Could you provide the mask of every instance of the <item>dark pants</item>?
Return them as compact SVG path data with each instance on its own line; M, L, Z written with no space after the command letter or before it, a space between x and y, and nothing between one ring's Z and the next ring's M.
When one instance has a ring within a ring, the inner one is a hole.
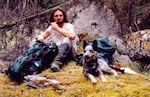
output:
M72 56L71 58L72 55L71 48L68 43L65 43L61 45L58 47L59 52L58 50L58 53L54 59L54 64L59 66L60 67L61 67L65 64L70 60L71 60ZM53 65L53 64L52 63L52 65Z

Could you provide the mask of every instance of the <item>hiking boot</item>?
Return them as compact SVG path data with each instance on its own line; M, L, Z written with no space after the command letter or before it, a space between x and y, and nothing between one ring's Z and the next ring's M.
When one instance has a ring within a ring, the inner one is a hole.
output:
M55 63L51 66L51 70L54 72L56 72L60 71L60 69L59 65L56 65Z

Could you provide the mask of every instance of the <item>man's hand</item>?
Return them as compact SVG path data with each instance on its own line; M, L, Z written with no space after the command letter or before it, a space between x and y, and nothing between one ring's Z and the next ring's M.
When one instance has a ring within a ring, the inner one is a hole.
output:
M44 41L44 37L41 35L37 36L36 35L35 40L38 41L43 42Z
M54 23L51 23L51 27L52 29L57 31L59 28L58 24L56 22L52 22Z

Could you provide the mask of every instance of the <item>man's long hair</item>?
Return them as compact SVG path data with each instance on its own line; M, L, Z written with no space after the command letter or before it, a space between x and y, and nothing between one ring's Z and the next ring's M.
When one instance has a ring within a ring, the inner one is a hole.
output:
M49 19L49 23L55 22L54 17L54 13L57 11L61 11L63 14L64 18L63 22L68 22L66 13L62 10L62 9L58 8L54 10L53 11L50 16Z

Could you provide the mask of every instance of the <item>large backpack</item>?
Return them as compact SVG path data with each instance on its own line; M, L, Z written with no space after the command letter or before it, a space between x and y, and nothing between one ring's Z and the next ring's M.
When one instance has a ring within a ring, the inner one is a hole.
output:
M6 75L7 73L8 77L17 82L23 82L24 78L24 76L29 75L36 74L40 72L44 69L50 67L50 65L54 58L57 54L58 53L58 49L55 43L52 43L46 44L42 42L36 42L32 45L33 46L29 48L24 55L18 56L9 66L7 72L6 70Z
M94 44L93 42L94 45L94 49L98 52L98 57L102 58L110 65L112 65L113 59L112 57L116 49L116 48L112 42L107 39L109 38L103 37L99 37L101 38L96 38L98 39L94 40Z

